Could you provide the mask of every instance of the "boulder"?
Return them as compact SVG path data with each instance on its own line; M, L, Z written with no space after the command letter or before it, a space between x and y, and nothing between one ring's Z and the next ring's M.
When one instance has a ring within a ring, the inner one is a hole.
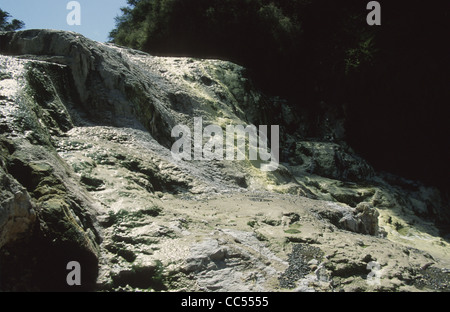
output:
M375 208L369 203L362 202L354 208L329 202L327 206L321 206L313 210L321 217L324 218L339 228L353 232L375 236L379 234L378 218L379 214L376 208Z
M313 174L332 179L343 181L353 181L358 182L367 180L374 176L374 169L365 161L349 148L344 145L340 145L336 143L326 142L303 141L296 144L295 155L290 160L294 165L298 163L296 170L306 172L304 173Z

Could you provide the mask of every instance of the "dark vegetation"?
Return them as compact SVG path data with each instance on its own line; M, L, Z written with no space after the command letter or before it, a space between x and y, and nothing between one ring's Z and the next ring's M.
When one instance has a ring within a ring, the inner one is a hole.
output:
M20 29L24 27L25 26L24 22L16 19L13 19L10 23L9 20L12 16L7 12L0 9L0 31L15 31Z
M405 1L381 1L382 26L369 26L366 22L368 0L361 0L128 0L129 5L117 19L117 26L110 35L113 42L145 51L155 55L170 55L226 59L246 66L257 83L269 94L284 96L298 114L305 111L321 115L324 106L333 108L346 118L346 141L378 169L388 171L443 187L449 175L448 120L446 107L450 98L450 52L448 40L450 32L450 7L443 1L423 2L415 0Z

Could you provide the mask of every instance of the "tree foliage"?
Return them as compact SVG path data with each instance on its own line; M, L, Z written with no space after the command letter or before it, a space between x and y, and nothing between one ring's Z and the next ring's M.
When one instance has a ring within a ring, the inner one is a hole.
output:
M113 42L159 55L171 55L226 59L244 65L255 72L255 77L268 91L288 93L293 91L298 92L298 87L294 87L294 79L306 89L313 87L312 82L319 83L319 77L310 77L314 70L314 76L348 74L359 69L372 60L376 51L373 41L373 30L366 27L355 32L360 24L365 22L365 5L361 6L362 1L346 0L349 5L342 5L340 1L318 0L128 0L129 7L122 8L122 16L116 18L117 27L109 34ZM325 68L332 70L324 73Z
M24 27L25 26L24 22L16 19L14 19L10 22L8 21L11 17L11 15L7 12L0 9L0 31L15 31L20 29Z

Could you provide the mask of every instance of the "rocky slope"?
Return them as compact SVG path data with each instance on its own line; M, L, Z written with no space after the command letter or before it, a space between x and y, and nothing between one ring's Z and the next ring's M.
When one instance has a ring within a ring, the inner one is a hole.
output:
M0 290L98 290L241 291L442 291L450 289L449 206L436 189L384 173L377 172L344 143L326 141L326 137L343 137L342 122L327 116L322 140L305 138L302 131L310 121L306 118L298 120L283 105L283 100L266 96L253 85L244 68L225 61L156 57L137 51L91 41L75 33L44 30L0 33L0 168L1 186L0 229ZM275 172L261 172L258 161L176 161L171 154L173 126L180 124L192 126L194 117L202 117L205 125L266 125L276 122L281 126L281 164ZM68 287L66 264L78 260L82 269L82 286ZM288 133L285 129L297 124L298 131Z

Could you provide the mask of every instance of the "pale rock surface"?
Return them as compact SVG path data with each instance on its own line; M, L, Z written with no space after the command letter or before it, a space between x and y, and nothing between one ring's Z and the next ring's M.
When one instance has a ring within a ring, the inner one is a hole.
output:
M276 172L260 172L260 163L248 161L176 161L171 154L171 129L178 124L192 125L194 117L203 117L204 124L227 125L263 124L268 120L295 122L285 106L276 115L274 107L284 104L282 99L268 97L255 88L243 67L225 61L157 57L125 48L94 42L74 33L48 30L29 30L15 33L0 33L0 126L2 145L1 159L0 256L0 290L42 290L65 289L65 263L78 259L88 276L87 290L245 291L449 291L450 250L448 237L443 237L439 227L449 225L448 208L439 191L416 182L377 172L343 143L309 140L281 130L281 154L287 157ZM369 275L375 266L380 281L370 283ZM329 121L337 126L334 132L343 134L342 121Z

